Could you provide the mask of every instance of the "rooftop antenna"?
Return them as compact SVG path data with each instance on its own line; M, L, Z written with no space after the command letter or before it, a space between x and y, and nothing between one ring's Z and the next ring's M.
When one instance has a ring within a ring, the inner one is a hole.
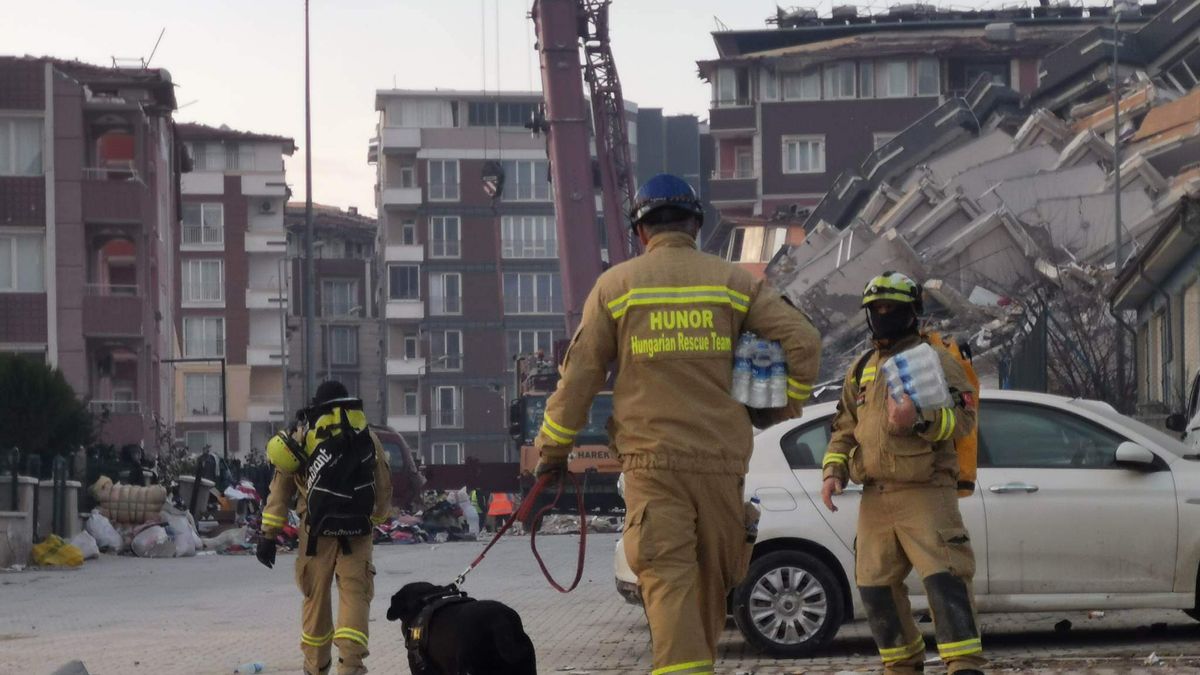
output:
M718 16L714 15L713 18L715 25L717 31L729 31L730 29Z
M152 60L162 39L165 32L165 25L161 30L149 57L143 62L143 69L147 68Z

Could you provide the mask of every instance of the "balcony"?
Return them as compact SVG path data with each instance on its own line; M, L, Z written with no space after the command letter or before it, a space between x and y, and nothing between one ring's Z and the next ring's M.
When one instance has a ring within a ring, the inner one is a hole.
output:
M272 345L252 344L247 347L246 354L246 361L247 365L256 366L280 366L286 351L277 344Z
M241 189L243 195L250 196L270 196L283 197L287 196L287 187L283 173L277 172L265 173L246 174L241 177L242 182Z
M82 182L82 202L84 219L91 221L141 222L143 195L149 188L135 180L110 180L102 177L108 170L104 169L90 168L85 170L85 179L90 171L95 179L87 179Z
M742 175L742 172L726 172L718 179L718 172L714 172L713 178L710 183L708 199L712 202L736 202L741 201L752 202L758 200L758 180L757 176L741 177L734 177ZM728 174L728 178L723 176Z
M437 409L433 410L430 416L430 423L432 428L443 429L459 429L464 427L464 412L462 408L450 408L448 409Z
M410 245L390 244L385 246L385 260L399 262L420 262L424 260L424 247L420 245Z
M245 237L245 250L249 253L268 253L285 254L287 250L286 232L282 229L277 231L247 231Z
M246 305L247 309L268 309L278 311L281 306L286 308L287 304L286 294L282 299L277 288L265 289L258 289L250 288L246 290Z
M425 314L425 306L423 300L416 299L414 300L389 300L386 305L385 310L385 318L390 319L411 320L424 318Z
M146 425L142 413L142 407L140 401L115 401L93 400L88 404L89 411L96 415L108 415L100 431L100 441L120 446L127 443L137 443L145 439Z
M425 417L421 415L389 414L387 418L387 425L395 431L403 433L409 433L422 431L426 431Z
M732 130L755 129L757 125L756 109L752 104L745 107L731 107L715 108L710 111L710 130L715 135L722 130Z
M281 395L264 395L260 396L250 395L247 402L246 417L249 422L276 422L285 420L286 409Z
M418 187L401 188L403 187L387 187L382 190L382 204L385 206L417 206L421 204L422 200L422 189Z
M143 336L142 325L143 305L139 289L136 285L105 284L85 284L83 303L83 334L90 336Z
M121 400L91 400L88 404L88 411L94 414L99 415L106 413L110 415L141 415L142 409L141 401Z
M390 376L395 376L414 377L424 374L424 370L426 363L426 359L422 358L396 358L388 357L386 364L386 373Z
M422 143L421 129L417 128L385 127L380 127L380 146L385 153L391 150L415 150L420 148Z
M195 171L181 175L181 190L184 195L224 195L224 174L220 172Z

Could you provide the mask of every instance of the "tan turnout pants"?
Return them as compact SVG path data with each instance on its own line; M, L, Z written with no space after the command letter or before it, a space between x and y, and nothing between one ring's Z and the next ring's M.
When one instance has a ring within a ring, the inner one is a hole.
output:
M304 657L306 675L323 675L329 672L332 664L332 645L336 644L339 652L337 674L342 675L356 675L367 672L362 660L368 655L368 614L374 591L374 568L372 562L372 543L370 535L349 538L350 553L343 552L341 543L335 538L318 538L316 556L306 556L307 536L302 526L296 565L296 582L303 595L301 647ZM333 623L331 589L336 578L339 601L337 626Z
M713 673L718 641L726 625L727 594L744 576L748 560L746 556L743 493L744 479L739 475L700 474L655 470L635 470L625 474L625 497L627 512L623 542L627 559L638 580L651 632L654 674L687 675Z
M915 623L904 582L914 566L925 586L934 622L939 654L951 673L966 669L980 669L986 664L975 617L971 585L976 566L968 532L964 527L954 487L925 487L897 489L868 484L864 489L859 515L856 545L856 580L872 632L887 673L912 673L922 671L926 645Z

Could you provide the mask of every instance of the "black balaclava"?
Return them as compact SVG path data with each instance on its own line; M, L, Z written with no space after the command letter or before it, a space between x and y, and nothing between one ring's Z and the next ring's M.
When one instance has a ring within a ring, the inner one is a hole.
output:
M874 304L867 307L867 322L874 340L890 344L895 342L909 335L915 335L918 331L918 323L914 305L910 303L906 303L886 314L880 314L875 311Z

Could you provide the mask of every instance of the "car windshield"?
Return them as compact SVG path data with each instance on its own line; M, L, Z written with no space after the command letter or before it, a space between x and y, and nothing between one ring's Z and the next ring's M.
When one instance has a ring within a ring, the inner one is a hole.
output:
M1134 418L1121 414L1107 404L1081 399L1072 399L1072 404L1096 414L1117 425L1126 427L1146 437L1160 447L1180 457L1194 452L1191 448L1177 439Z
M387 441L380 441L387 455L390 468L394 471L403 469L405 467L404 458L404 454L402 448L399 444Z

